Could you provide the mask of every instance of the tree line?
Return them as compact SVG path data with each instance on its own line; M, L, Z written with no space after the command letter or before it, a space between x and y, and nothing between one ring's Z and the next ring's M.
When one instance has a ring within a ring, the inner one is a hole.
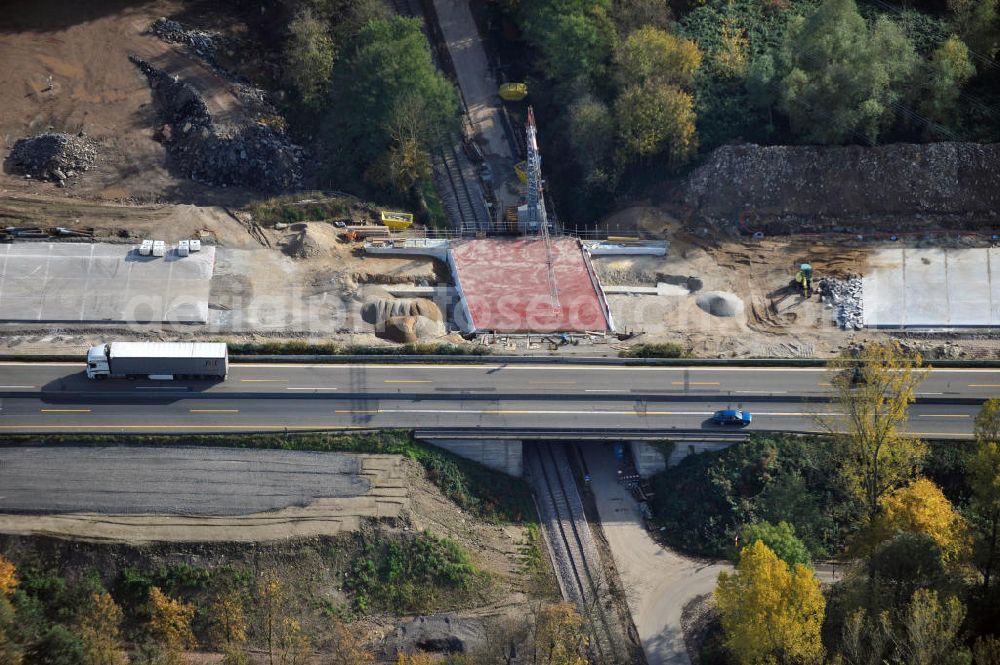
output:
M986 401L975 421L975 445L960 458L961 490L957 506L935 482L921 473L930 451L927 444L904 433L909 407L925 374L920 357L903 353L896 343L866 346L858 358L835 361L831 383L837 395L836 407L843 415L829 421L832 437L822 443L832 446L837 480L856 507L855 520L840 556L847 575L824 592L811 566L808 548L796 538L793 524L750 523L742 531L735 573L721 575L715 596L722 630L706 662L856 665L900 664L993 665L1000 662L1000 585L996 581L1000 555L1000 398Z
M4 665L40 664L51 665L188 665L197 651L221 654L222 665L246 665L263 662L269 665L375 665L377 644L359 623L352 623L331 615L320 645L297 613L288 589L275 571L264 571L249 590L220 590L206 606L199 606L152 586L130 618L112 595L92 580L71 591L73 602L45 603L44 591L21 589L17 569L11 561L0 555L0 662ZM533 605L529 616L494 624L482 644L466 653L434 654L415 651L398 653L396 665L507 665L515 653L519 663L534 665L586 665L588 643L585 619L568 603ZM202 626L207 636L199 642L194 624ZM126 640L126 620L138 625Z
M997 0L948 0L946 8L909 3L899 8L885 1L860 6L853 0L713 0L669 3L664 0L506 0L504 6L521 28L529 49L533 100L541 107L547 140L557 152L575 155L574 168L555 169L556 186L575 195L562 197L577 218L592 218L631 186L642 186L687 163L702 151L733 141L872 145L886 141L969 140L993 141L1000 135L1000 67L994 59L1000 46Z

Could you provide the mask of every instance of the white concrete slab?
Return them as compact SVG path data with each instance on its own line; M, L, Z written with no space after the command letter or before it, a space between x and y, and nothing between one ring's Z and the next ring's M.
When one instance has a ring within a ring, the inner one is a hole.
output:
M864 318L866 327L931 328L1000 327L1000 273L994 278L992 267L1000 268L1000 249L980 249L894 248L875 251L870 258L868 270L863 280Z
M0 246L0 321L61 322L151 322L204 323L208 321L208 297L215 259L215 247L206 247L199 253L182 258L172 251L162 258L140 257L136 248L124 245L81 243L15 243Z

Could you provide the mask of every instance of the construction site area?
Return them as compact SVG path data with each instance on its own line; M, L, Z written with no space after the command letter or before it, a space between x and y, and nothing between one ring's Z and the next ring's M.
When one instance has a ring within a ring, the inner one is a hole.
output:
M584 231L558 216L547 192L537 123L520 87L499 80L466 4L395 2L393 11L422 19L438 66L457 84L462 96L462 131L451 148L434 155L433 173L449 228L427 228L409 211L373 205L342 194L307 192L265 200L259 190L296 188L308 161L283 135L240 130L263 121L275 110L225 75L226 55L209 34L162 17L182 13L184 2L162 0L98 12L51 2L4 17L0 57L13 65L0 74L5 89L25 91L0 108L0 126L10 150L0 180L0 268L0 331L5 347L37 351L78 349L111 335L127 338L186 339L208 335L236 342L294 339L364 345L428 342L485 345L503 352L616 355L636 343L674 342L693 354L729 357L825 357L874 337L893 334L934 355L979 357L993 353L999 302L991 279L995 239L955 222L948 200L979 200L963 191L928 199L940 218L919 235L907 219L905 200L880 193L898 236L870 233L876 226L853 210L841 228L822 230L807 214L832 215L808 185L781 188L781 210L773 193L740 176L752 154L725 148L658 199L623 208ZM816 156L768 149L761 177L787 170L789 160L815 161ZM809 233L772 235L792 214ZM241 154L252 154L269 175L235 166ZM946 179L960 189L969 181L981 190L990 183L980 175ZM164 256L142 256L142 241L162 241ZM978 153L964 160L967 170L990 159ZM193 240L204 249L181 256L180 246ZM936 151L943 169L963 161ZM174 100L197 99L182 112Z

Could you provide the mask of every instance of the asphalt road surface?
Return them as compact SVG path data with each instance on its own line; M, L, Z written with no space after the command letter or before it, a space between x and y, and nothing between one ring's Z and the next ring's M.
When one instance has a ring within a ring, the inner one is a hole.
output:
M244 515L310 504L316 499L360 496L369 491L369 481L359 476L361 462L359 457L346 454L216 448L163 448L120 446L112 447L0 447L0 513L59 513L92 512L122 515L145 513L188 515Z
M627 428L657 430L714 429L707 420L715 409L742 407L754 412L753 429L810 431L818 429L817 416L838 417L827 400L830 394L829 373L823 368L643 367L613 365L538 364L233 364L226 382L88 381L80 363L4 363L0 365L0 431L142 431L146 432L295 430L337 428ZM927 437L969 436L981 401L1000 394L1000 369L933 369L918 391L918 402L911 409L910 432Z

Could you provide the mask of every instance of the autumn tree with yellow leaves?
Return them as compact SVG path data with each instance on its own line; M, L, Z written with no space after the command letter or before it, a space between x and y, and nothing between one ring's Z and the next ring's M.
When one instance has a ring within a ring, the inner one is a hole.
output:
M911 480L919 469L928 451L926 443L905 435L910 405L915 399L916 388L926 376L920 355L905 353L897 342L867 345L856 359L840 358L831 363L831 384L835 392L835 406L842 414L824 421L825 425L838 436L838 460L842 477L863 506L868 527L874 526L880 514L882 498Z
M83 644L84 661L85 665L124 665L127 661L121 641L121 624L123 620L123 612L110 595L110 593L92 593L90 603L78 620L78 633Z
M880 499L881 512L875 528L877 540L882 541L899 532L923 533L931 538L939 545L945 562L956 562L968 553L967 524L938 486L926 478L919 478L907 486Z
M191 628L191 623L196 609L192 604L168 597L156 586L150 588L149 597L151 613L149 629L162 651L164 665L182 665L187 662L185 651L194 648L197 644Z
M824 652L820 634L825 614L825 600L812 570L800 564L790 567L760 540L743 548L735 573L720 572L715 598L721 615L725 644L742 665L787 664L810 664L823 662Z
M532 642L532 665L588 665L587 650L589 640L584 630L585 620L571 603L560 603L543 607L537 615L534 638Z
M299 665L307 660L311 649L311 642L300 621L288 616L286 592L275 571L268 571L261 579L257 587L258 628L268 659L268 665Z
M0 662L4 665L20 665L23 659L23 654L20 648L13 640L10 634L10 629L14 626L15 616L14 608L9 599L14 592L18 584L15 565L4 557L0 555Z
M247 634L247 621L242 598L238 593L232 592L221 596L214 601L210 611L213 623L212 630L212 637L221 648L223 653L223 665L245 665L250 661L246 652Z

